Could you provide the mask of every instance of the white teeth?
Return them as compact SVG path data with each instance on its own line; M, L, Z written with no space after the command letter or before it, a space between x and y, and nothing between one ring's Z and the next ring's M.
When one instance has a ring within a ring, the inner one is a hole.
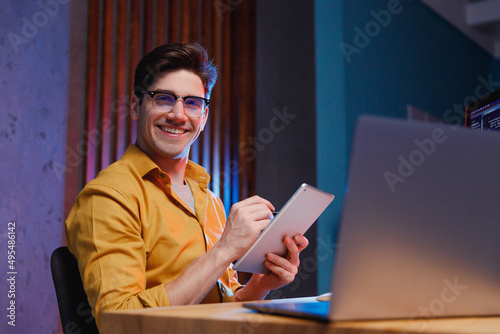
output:
M161 129L166 132L174 134L179 134L184 133L184 130L168 128L169 127L164 127L160 126Z

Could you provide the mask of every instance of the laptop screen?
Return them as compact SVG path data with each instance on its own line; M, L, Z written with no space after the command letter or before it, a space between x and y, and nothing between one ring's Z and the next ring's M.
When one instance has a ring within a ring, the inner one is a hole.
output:
M500 89L492 93L477 100L468 105L466 109L466 127L481 130L500 130Z

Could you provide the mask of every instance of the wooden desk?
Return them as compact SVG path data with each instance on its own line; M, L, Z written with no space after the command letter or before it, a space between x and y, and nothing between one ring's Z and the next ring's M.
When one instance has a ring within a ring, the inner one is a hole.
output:
M269 315L260 314L242 307L240 303L227 303L223 304L210 304L190 306L171 307L124 311L106 312L102 314L100 322L100 333L105 334L117 333L122 334L135 334L174 333L189 334L193 333L214 334L259 334L263 333L282 334L307 334L324 333L347 334L411 334L415 333L438 334L496 334L500 333L500 317L470 318L419 320L403 320L325 323L316 321Z

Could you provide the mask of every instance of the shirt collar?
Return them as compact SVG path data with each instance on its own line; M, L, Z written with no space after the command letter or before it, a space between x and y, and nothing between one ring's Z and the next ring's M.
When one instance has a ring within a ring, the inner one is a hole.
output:
M140 149L134 144L130 144L123 155L125 159L129 160L133 165L142 178L151 171L156 169L160 170L158 166Z
M163 172L143 151L134 144L130 144L126 150L124 154L124 158L130 160L142 178L153 170L157 170L160 174ZM185 177L189 177L201 185L202 184L206 186L210 182L210 177L205 168L189 160L186 168Z

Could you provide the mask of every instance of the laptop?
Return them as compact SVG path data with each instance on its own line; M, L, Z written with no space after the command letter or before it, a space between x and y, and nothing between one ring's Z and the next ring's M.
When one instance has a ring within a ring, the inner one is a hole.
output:
M322 302L313 297L243 304L261 312L309 318L328 321L394 319L500 315L500 132L485 132L439 124L424 123L368 116L362 116L357 122L348 171L348 186L342 214L331 282L331 301Z

